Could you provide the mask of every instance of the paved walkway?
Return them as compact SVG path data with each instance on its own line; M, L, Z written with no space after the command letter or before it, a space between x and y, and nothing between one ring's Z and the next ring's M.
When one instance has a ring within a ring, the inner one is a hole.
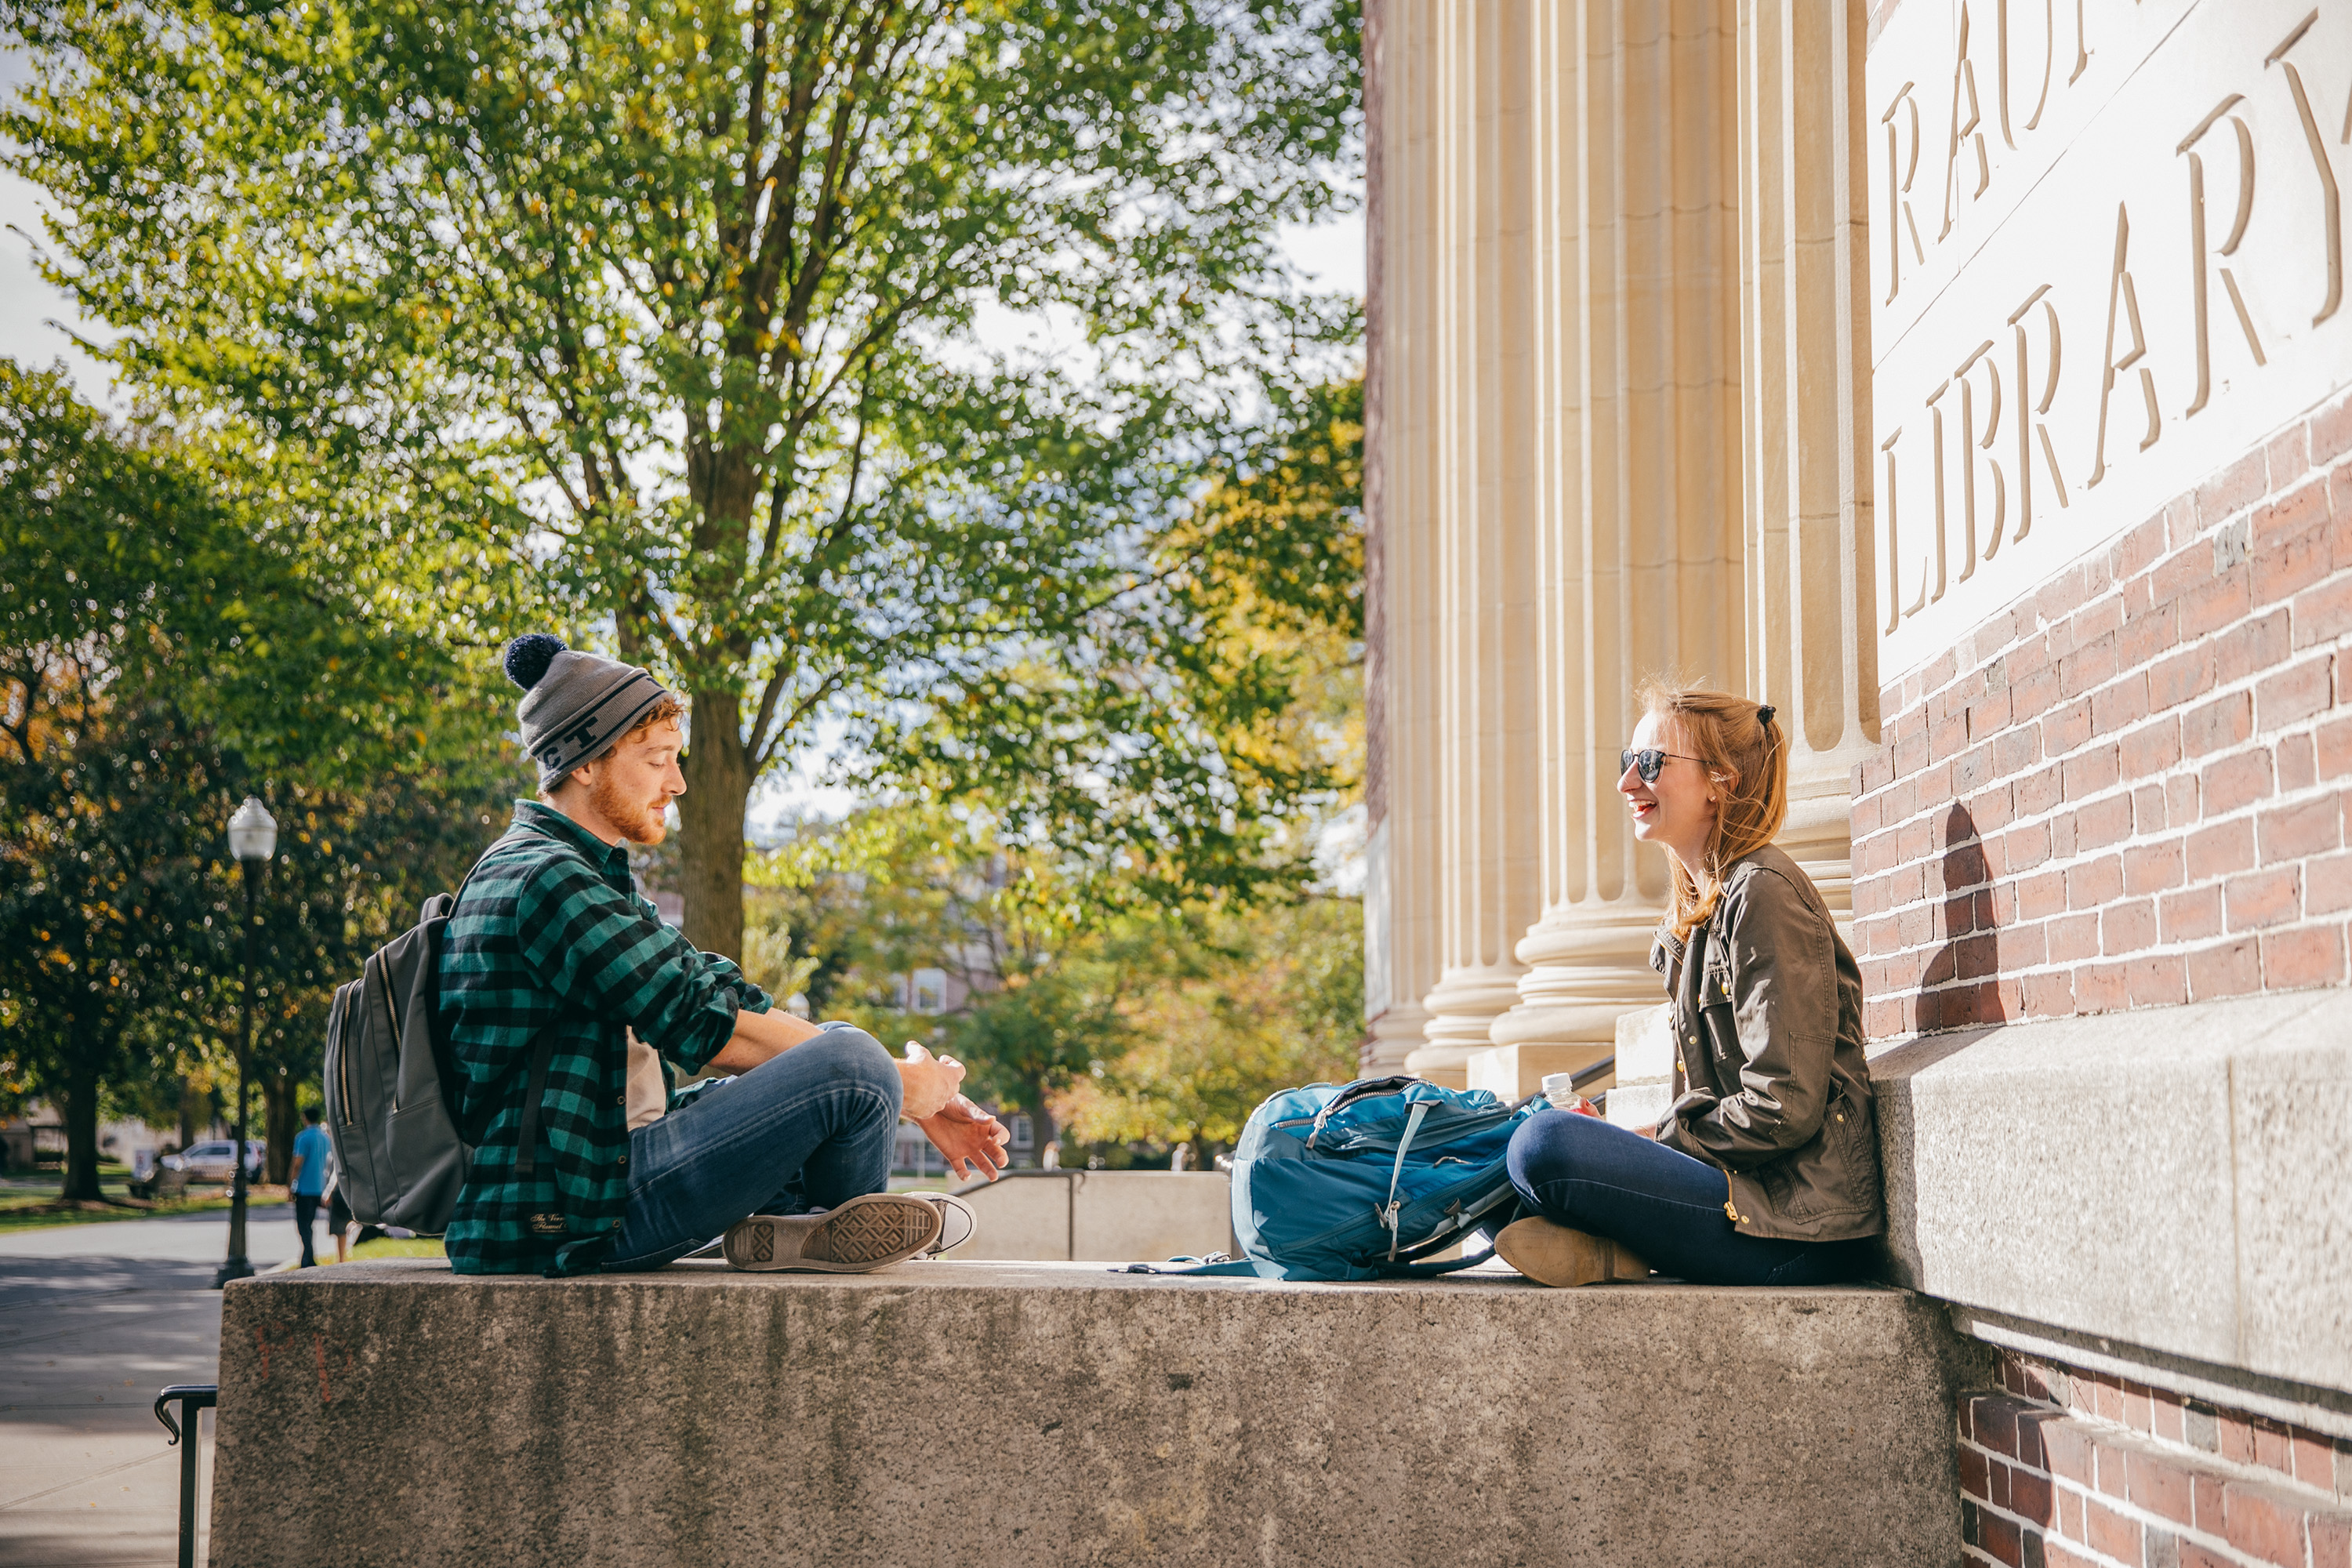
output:
M209 1286L226 1246L226 1213L0 1233L0 1563L11 1568L161 1567L176 1562L179 1454L152 1414L152 1396L165 1384L216 1382L220 1297ZM251 1209L247 1249L256 1268L268 1268L299 1252L288 1205ZM199 1494L199 1563L209 1512L210 1417L206 1416Z

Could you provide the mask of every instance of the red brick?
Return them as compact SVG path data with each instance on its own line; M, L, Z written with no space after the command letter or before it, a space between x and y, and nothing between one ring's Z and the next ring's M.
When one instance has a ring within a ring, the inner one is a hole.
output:
M2092 737L2090 709L2087 700L2079 699L2051 710L2042 722L2045 755L2063 755L2074 750Z
M2251 1418L2222 1411L2216 1414L2217 1452L2225 1459L2242 1464L2253 1464L2255 1456L2252 1422Z
M2225 1537L2231 1545L2246 1554L2284 1568L2305 1568L2303 1510L2288 1503L2266 1488L2233 1482L2225 1484Z
M2291 606L2293 620L2293 645L2297 648L2341 637L2352 625L2352 574L2339 570L2352 562L2337 561L2339 574L2294 598Z
M1958 1452L1959 1489L1964 1496L1979 1499L1990 1499L1990 1486L1988 1462L1983 1453L1975 1447L1963 1444Z
M2184 756L2202 756L2245 741L2252 732L2252 702L2249 694L2242 691L2230 694L2190 710L2182 717L2180 737Z
M2264 446L2269 489L2274 493L2287 489L2310 468L2306 426L2298 423L2272 437Z
M2352 1563L2352 1520L2341 1518L2328 1519L2315 1515L2310 1518L2307 1524L2312 1568L2346 1568Z
M2242 563L2182 596L2179 602L2179 627L2183 641L2211 634L2242 621L2252 614L2252 573ZM2224 664L2224 677L2231 672Z
M2179 887L2183 879L2182 841L2175 839L2160 843L2141 845L2123 852L2126 892L2138 896Z
M2262 499L2270 487L2265 454L2259 449L2248 452L2199 486L2195 494L2199 524L2206 529Z
M2213 641L2220 678L2232 681L2275 668L2290 658L2293 647L2290 610L2283 605L2253 616Z
M2314 415L2307 423L2310 462L2315 466L2325 464L2352 448L2352 398L2348 398Z
M2126 994L2131 1006L2172 1005L2188 1001L2187 961L2182 955L2173 954L2135 959L2124 965Z
M2049 1471L2056 1478L2088 1487L2092 1475L2091 1444L2084 1428L2071 1422L2062 1420L2042 1425L2041 1435Z
M2013 1521L1991 1512L1982 1512L1979 1519L1979 1538L1982 1549L2008 1568L2022 1568L2021 1541L2019 1528Z
M2139 900L2108 906L2099 916L2102 951L2110 957L2132 952L2155 945L2158 939L2156 908L2153 900Z
M2147 1454L2133 1454L2128 1466L2128 1496L2131 1502L2148 1511L2183 1524L2192 1523L2191 1474L2182 1467Z
M2164 786L2167 801L2167 818L2168 824L2177 824L2184 826L2197 819L2200 809L2200 797L2198 780L2193 773L2177 773L2165 780Z
M2054 1541L2044 1542L2044 1560L2049 1568L2096 1568L2095 1560L2074 1552Z
M2051 810L2063 800L2062 768L2053 764L2017 779L2012 786L2016 810L2020 816L2032 816Z
M2324 1491L2335 1491L2333 1445L2324 1436L2296 1427L2290 1435L2293 1458L2292 1472L2297 1480Z
M2135 832L2144 837L2161 832L2169 826L2169 811L2166 789L2160 785L2148 784L2133 791Z
M2273 785L2273 759L2267 748L2259 748L2233 754L2204 769L2200 776L2204 816L2210 818L2224 815L2271 796Z
M2197 1000L2252 994L2261 988L2259 953L2255 941L2243 940L2200 949L2188 955L2191 998Z
M2142 1561L2141 1528L2137 1521L2094 1500L2085 1505L2085 1543L2102 1554L2137 1564Z
M2114 679L2118 670L2116 639L2111 632L2095 637L2060 662L2060 691L2065 697L2083 696Z
M2023 1012L2031 1017L2056 1017L2071 1016L2075 1010L2072 974L2063 972L2027 975L2022 981Z
M2121 778L2118 746L2111 743L2090 748L2063 763L2063 775L2066 799L2071 802L2083 800L2114 786Z
M2116 636L2119 667L2127 670L2143 669L2175 648L2179 642L2178 604L2168 600L2162 604L2134 605L2125 624ZM2135 598L2148 598L2152 586L2145 577L2134 585Z
M2099 915L2095 912L2085 912L2052 919L2042 928L2045 932L2047 961L2055 963L2072 963L2097 957L2099 953Z
M2163 941L2169 943L2217 935L2223 931L2221 889L2216 884L2166 896L2158 901Z
M2166 527L2160 513L2136 527L2111 547L2109 553L2110 571L2116 581L2122 582L2138 577L2161 558L2166 549Z
M2131 1004L2128 966L2123 963L2102 963L2078 967L2074 975L2074 988L2078 1010L2085 1014L2122 1010Z
M2265 866L2329 852L2342 845L2343 803L2333 795L2262 813L2258 818L2258 842L2262 862Z
M2210 691L2219 682L2219 651L2211 646L2203 646L2167 658L2154 664L2149 670L2149 699L2151 711L2165 711Z
M2341 983L2346 976L2345 937L2340 926L2326 925L2265 933L2261 940L2263 977L2265 989L2301 989Z
M2283 794L2309 787L2318 781L2314 737L2307 732L2283 737L2273 746L2278 787Z
M2127 674L2091 694L2094 734L2113 733L2138 721L2149 713L2147 677L2142 672Z
M2117 843L2131 836L2133 829L2133 802L2128 795L2114 795L2083 806L2076 816L2076 849L2079 854Z
M2012 720L2031 719L2042 713L2058 699L2058 677L2054 667L2016 676L2012 680L2010 689Z
M2333 702L2333 655L2318 655L2260 682L2255 689L2259 729L2273 731L2326 710Z
M2222 1535L2225 1526L2223 1480L2220 1476L2201 1474L2192 1474L2192 1488L2195 1528L2216 1536Z
M2285 488L2254 510L2250 520L2250 545L2256 557L2278 545L2322 529L2328 520L2329 510L2326 481L2324 476Z
M2109 855L2071 868L2067 872L2069 908L2075 910L2095 909L2111 902L2123 895L2123 881L2120 855Z
M2300 869L2291 866L2231 877L2225 885L2225 907L2231 932L2274 926L2296 920L2301 912Z
M2187 872L2193 882L2252 868L2254 863L2254 838L2252 821L2242 818L2192 832L2186 840Z
M2331 541L2324 530L2315 530L2301 536L2286 539L2268 547L2257 544L2250 561L2252 571L2251 595L2257 605L2275 605L2328 577L2332 563Z
M2176 717L2168 715L2126 733L2118 742L2117 755L2122 776L2132 779L2148 779L2181 760L2180 726Z
M2255 1464L2291 1477L2293 1467L2292 1445L2288 1428L2278 1423L2266 1420L2257 1420L2252 1423L2255 1446Z

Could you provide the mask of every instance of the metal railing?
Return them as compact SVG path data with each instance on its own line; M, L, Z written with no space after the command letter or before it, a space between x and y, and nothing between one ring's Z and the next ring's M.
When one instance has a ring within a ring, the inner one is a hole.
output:
M179 1556L179 1568L194 1568L196 1533L195 1514L200 1435L199 1412L217 1405L217 1384L177 1384L165 1387L156 1396L153 1406L155 1415L171 1435L171 1444L182 1446ZM180 1405L180 1416L176 1422L165 1406L175 1402Z

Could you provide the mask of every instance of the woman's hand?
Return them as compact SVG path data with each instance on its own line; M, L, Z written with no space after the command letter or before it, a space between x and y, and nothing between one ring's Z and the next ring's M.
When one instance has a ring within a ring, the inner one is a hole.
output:
M952 1057L935 1057L919 1043L910 1041L906 1044L906 1058L897 1064L902 1081L902 1114L919 1124L939 1114L957 1095L966 1069Z
M936 1115L916 1121L960 1180L971 1180L976 1173L993 1182L1009 1163L1010 1131L966 1098L958 1093Z

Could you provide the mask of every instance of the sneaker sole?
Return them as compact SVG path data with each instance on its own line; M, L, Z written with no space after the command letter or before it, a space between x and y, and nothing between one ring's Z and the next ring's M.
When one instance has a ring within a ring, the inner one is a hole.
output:
M918 1256L938 1239L942 1223L938 1209L922 1200L893 1194L865 1194L824 1215L795 1216L753 1215L730 1226L722 1240L722 1255L733 1268L753 1271L866 1272Z
M918 1195L924 1201L942 1210L942 1224L939 1240L923 1254L928 1257L939 1256L955 1247L963 1245L972 1239L977 1231L977 1215L970 1205L953 1194L945 1193L926 1193ZM962 1215L964 1234L954 1244L946 1241L950 1230L948 1209Z

